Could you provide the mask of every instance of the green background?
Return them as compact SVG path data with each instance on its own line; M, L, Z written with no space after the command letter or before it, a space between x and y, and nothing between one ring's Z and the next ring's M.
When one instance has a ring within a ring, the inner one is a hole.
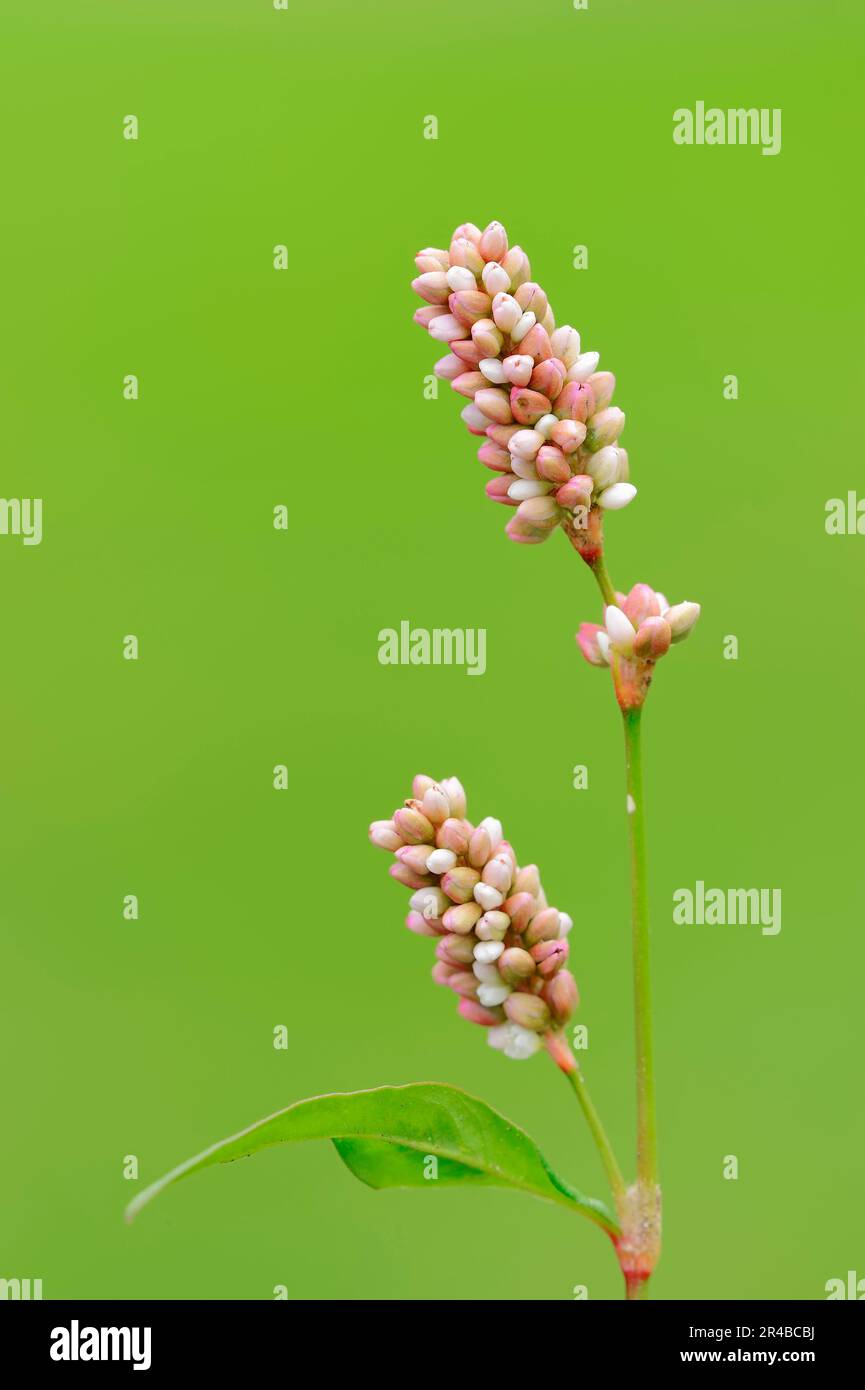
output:
M423 1079L459 1083L526 1127L562 1174L600 1196L603 1176L571 1094L544 1056L518 1065L493 1052L429 980L432 946L402 929L406 898L365 838L368 820L391 814L416 770L463 778L473 816L498 815L523 862L538 861L551 899L575 917L572 951L591 1039L585 1071L625 1164L633 1168L633 1074L622 739L608 680L577 657L573 632L600 612L592 579L560 535L537 549L509 544L451 391L423 399L437 347L411 322L413 254L467 220L502 219L565 320L616 374L638 502L608 522L608 563L619 587L641 579L704 605L699 629L660 666L645 720L665 1242L655 1297L821 1298L827 1279L865 1270L862 1081L862 538L825 535L824 502L865 484L856 445L862 400L859 63L865 25L859 4L593 0L585 13L566 0L438 0L433 4L200 0L5 0L0 84L4 144L2 494L44 498L42 546L0 536L3 671L0 1277L42 1277L45 1297L269 1298L278 1283L294 1298L522 1299L621 1296L609 1245L589 1224L515 1194L487 1190L375 1193L354 1182L329 1145L280 1150L195 1178L124 1227L124 1155L138 1155L142 1184L213 1140L303 1095ZM488 672L379 666L377 632L407 618L415 625L488 629ZM783 108L783 149L676 147L671 112L696 103ZM671 892L698 880L722 887L782 888L783 930L673 926ZM140 895L140 921L122 920L124 894ZM139 374L140 400L122 399L125 374ZM121 658L126 633L140 639L138 663ZM289 271L272 269L274 244L288 245ZM289 790L272 789L274 764L288 765ZM571 788L574 764L589 766L588 790ZM122 139L122 117L135 113L141 138ZM576 243L589 246L589 270L572 269ZM722 659L725 635L739 637L739 661ZM438 116L439 140L421 138L425 115ZM739 376L739 400L722 398L726 374ZM722 1179L727 1154L739 1157L739 1181ZM271 526L277 504L289 507L288 531ZM271 1046L276 1024L288 1026L288 1050Z

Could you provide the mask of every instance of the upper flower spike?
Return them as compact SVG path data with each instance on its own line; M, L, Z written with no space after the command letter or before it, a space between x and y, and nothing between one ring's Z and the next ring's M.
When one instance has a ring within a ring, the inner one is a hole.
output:
M642 583L637 583L628 595L616 594L618 604L605 607L603 625L582 623L576 639L585 658L591 665L612 667L618 701L623 710L640 708L645 701L656 661L668 651L671 645L686 638L700 616L700 604L686 601L671 607L663 594Z
M413 796L386 821L373 822L369 832L372 843L396 854L390 875L414 891L406 924L416 934L438 938L433 980L454 990L460 998L458 1012L469 1021L487 1027L489 1043L512 1058L523 1059L542 1048L541 1035L562 1028L578 1003L576 982L566 966L571 917L548 905L536 866L519 867L499 821L488 817L475 826L466 819L466 795L456 777L437 782L422 774L413 779Z
M427 302L413 317L450 351L435 364L435 373L470 401L461 414L470 433L485 438L477 456L496 476L485 488L491 499L517 509L505 530L513 541L531 544L543 542L561 524L580 552L591 554L600 530L600 510L621 510L637 493L629 478L628 455L617 443L625 422L624 412L610 404L616 381L612 373L598 370L599 354L582 350L578 331L567 324L558 328L544 290L532 280L529 260L520 246L510 247L503 224L492 221L484 231L469 222L456 228L449 249L425 248L415 258L419 274L411 286Z

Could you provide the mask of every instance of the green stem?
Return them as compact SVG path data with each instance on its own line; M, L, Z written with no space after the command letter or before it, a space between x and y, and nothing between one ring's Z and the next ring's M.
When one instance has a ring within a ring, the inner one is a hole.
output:
M639 1185L647 1192L654 1190L657 1183L657 1151L652 1026L645 820L641 751L641 708L623 712L625 737L632 896L632 945L633 951L638 1120L637 1169Z
M590 566L597 582L605 604L610 605L616 605L616 594L606 566L603 550Z
M563 1034L550 1032L545 1037L548 1050L574 1091L599 1153L609 1185L618 1205L626 1190L626 1185L610 1142L589 1092L580 1068Z

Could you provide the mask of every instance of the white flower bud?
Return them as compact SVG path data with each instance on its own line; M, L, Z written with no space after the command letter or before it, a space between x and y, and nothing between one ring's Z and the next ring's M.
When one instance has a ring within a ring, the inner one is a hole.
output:
M636 633L634 627L625 613L615 605L607 605L604 616L606 631L614 648L623 654L630 655L633 650L633 644Z
M599 494L598 501L599 505L606 510L620 510L629 504L637 494L637 490L634 485L624 482L617 482Z
M688 635L700 616L701 606L693 602L682 602L667 610L664 616L672 631L672 639L674 643L682 640Z

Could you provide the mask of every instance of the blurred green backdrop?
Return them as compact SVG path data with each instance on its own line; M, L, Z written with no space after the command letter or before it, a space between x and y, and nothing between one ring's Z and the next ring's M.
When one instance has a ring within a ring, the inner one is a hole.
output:
M4 136L3 495L44 498L44 539L39 547L4 535L1 1277L41 1277L46 1298L591 1298L620 1297L619 1276L606 1240L587 1224L510 1193L472 1190L375 1194L352 1180L329 1145L273 1151L169 1192L127 1229L121 1211L139 1186L180 1159L290 1100L414 1078L451 1081L488 1100L531 1132L560 1172L600 1194L602 1175L570 1093L544 1057L518 1065L485 1045L429 980L433 948L402 929L406 896L366 840L366 822L391 813L413 772L460 775L474 813L502 819L523 861L538 860L551 898L565 908L589 1028L589 1082L630 1169L634 1107L621 729L607 681L579 659L572 638L597 593L581 563L557 535L546 547L506 541L452 392L423 396L436 346L411 322L413 253L454 226L500 218L528 252L559 319L578 326L617 378L638 502L608 526L615 582L700 599L704 618L693 638L663 663L646 718L665 1247L655 1297L823 1298L826 1279L865 1269L862 1175L862 538L826 536L824 504L865 484L855 442L862 400L859 87L864 18L855 1L732 0L721 8L687 0L6 0L0 82ZM377 663L377 632L406 618L423 626L486 627L489 669L484 677ZM775 938L754 927L674 927L670 895L702 878L708 885L781 887L784 929ZM677 148L672 111L705 104L782 108L784 149L775 159L755 148ZM122 637L136 633L140 660L122 659ZM272 767L289 767L289 791L272 789ZM589 789L572 789L572 766L589 766ZM140 896L140 921L127 922L122 898ZM141 398L123 399L123 377L138 374ZM140 1183L123 1179L124 1156L137 1155ZM572 247L589 247L589 269L572 268ZM289 270L273 269L273 246L288 246ZM724 400L723 377L739 377L739 400ZM272 529L273 506L289 509L287 531ZM721 656L726 634L739 639L738 661ZM723 1156L739 1161L738 1181L724 1181ZM423 117L439 122L438 141L424 140ZM290 1046L275 1051L272 1033L286 1024Z

